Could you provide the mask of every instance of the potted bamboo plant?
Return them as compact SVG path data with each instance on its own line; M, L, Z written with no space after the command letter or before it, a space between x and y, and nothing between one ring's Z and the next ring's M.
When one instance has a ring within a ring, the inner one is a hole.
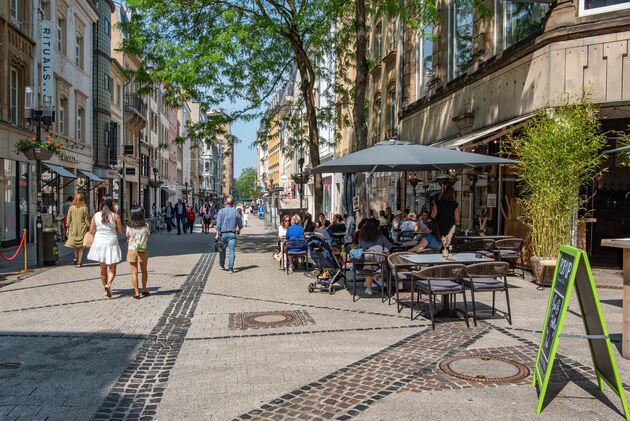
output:
M555 259L561 245L570 244L573 225L577 223L578 212L587 204L588 198L583 192L583 188L597 176L606 171L602 167L606 137L601 131L599 119L599 110L586 97L581 100L552 109L543 110L525 126L520 136L510 136L506 145L506 152L519 161L515 166L522 193L524 219L530 230L532 259L532 268L537 282L541 283L544 268L539 263L544 259Z

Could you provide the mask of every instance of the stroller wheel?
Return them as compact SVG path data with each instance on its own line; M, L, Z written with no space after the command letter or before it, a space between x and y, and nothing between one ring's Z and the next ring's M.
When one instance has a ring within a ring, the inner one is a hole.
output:
M313 283L309 283L308 288L308 292L311 293L314 291L314 285Z

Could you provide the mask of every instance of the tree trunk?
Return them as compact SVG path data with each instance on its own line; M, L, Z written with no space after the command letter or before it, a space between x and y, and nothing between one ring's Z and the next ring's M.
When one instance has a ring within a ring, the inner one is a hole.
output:
M369 69L367 59L367 41L365 0L356 0L355 12L356 46L356 66L355 93L353 114L355 138L356 140L353 150L361 150L367 148L367 144L368 130L366 114L366 95Z
M301 80L300 85L300 89L303 96L306 110L306 115L308 126L308 140L307 144L310 158L311 167L314 168L320 165L319 142L319 132L317 114L317 110L315 104L315 73L307 53L302 46L299 40L291 40L296 57L296 61ZM314 174L313 202L315 214L319 214L322 210L323 202L323 188L321 174Z

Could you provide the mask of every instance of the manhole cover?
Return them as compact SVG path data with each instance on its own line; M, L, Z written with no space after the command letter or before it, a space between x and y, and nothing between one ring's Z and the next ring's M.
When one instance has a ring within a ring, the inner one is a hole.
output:
M248 329L262 329L286 327L305 326L303 325L315 324L315 322L307 312L302 310L294 311L277 311L259 312L231 313L229 316L229 329L247 330Z
M172 323L175 325L183 326L184 325L188 325L192 322L191 321L189 318L181 316L180 316L172 319Z
M0 362L0 369L16 369L20 367L21 365L21 363L15 362Z
M462 379L467 380L485 383L514 383L526 378L529 374L529 369L524 365L518 362L503 357L487 354L472 354L453 357L442 361L439 366L442 371L451 376Z

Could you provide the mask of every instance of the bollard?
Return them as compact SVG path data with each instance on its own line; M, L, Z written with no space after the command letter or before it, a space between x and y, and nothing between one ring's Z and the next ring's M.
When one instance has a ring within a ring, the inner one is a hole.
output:
M24 268L23 273L27 273L28 272L27 253L26 239L27 231L25 228L23 231L23 235L25 239L24 244Z

